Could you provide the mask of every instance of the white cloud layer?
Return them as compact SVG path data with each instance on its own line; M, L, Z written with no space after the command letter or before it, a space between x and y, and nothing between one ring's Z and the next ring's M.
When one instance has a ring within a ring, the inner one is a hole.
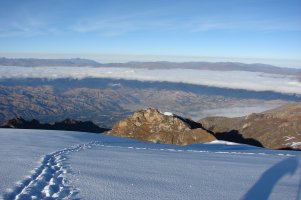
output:
M232 71L216 71L202 70L180 69L157 69L153 70L143 69L121 68L113 68L75 67L6 67L2 66L0 69L0 78L46 78L50 79L67 78L81 79L90 77L99 78L108 78L132 80L151 81L160 81L177 82L211 86L227 88L242 89L260 91L264 91L268 90L285 93L292 93L301 94L301 84L294 76L274 75L254 72Z

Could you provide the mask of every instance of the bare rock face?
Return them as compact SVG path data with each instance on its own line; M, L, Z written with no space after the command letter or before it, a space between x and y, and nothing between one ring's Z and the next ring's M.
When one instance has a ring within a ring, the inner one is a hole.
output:
M205 118L199 121L204 127L206 129L213 132L218 139L239 142L241 141L235 141L243 138L243 139L247 140L248 139L253 141L254 143L261 144L261 146L274 149L292 149L301 150L301 103L284 106L276 109L275 109L260 113L256 113L243 117L232 118L220 117L211 117ZM245 140L244 143L248 143Z
M217 139L214 136L202 128L202 125L191 120L182 118L176 115L169 113L161 113L158 109L149 108L148 109L135 112L132 116L120 121L113 126L112 130L107 132L108 134L118 136L128 137L140 140L152 142L157 142L165 144L169 144L186 145L191 144L209 142Z

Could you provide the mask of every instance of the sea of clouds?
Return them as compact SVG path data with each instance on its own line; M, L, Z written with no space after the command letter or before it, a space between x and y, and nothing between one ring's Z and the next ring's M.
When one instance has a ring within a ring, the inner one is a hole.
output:
M297 80L295 76L266 74L257 72L233 71L216 71L204 70L182 69L144 69L122 68L109 68L103 67L99 68L91 67L10 67L1 66L0 69L0 78L45 78L49 79L70 78L78 79L89 78L107 78L131 80L150 81L160 81L177 82L201 85L205 85L226 88L243 89L259 91L274 91L284 93L292 93L301 94L301 83Z

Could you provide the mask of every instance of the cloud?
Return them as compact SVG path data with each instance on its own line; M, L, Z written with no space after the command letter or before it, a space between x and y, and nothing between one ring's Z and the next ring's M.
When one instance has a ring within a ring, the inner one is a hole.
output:
M301 23L297 20L272 19L265 19L256 15L247 17L234 15L225 17L226 16L221 16L215 15L217 16L206 16L201 18L196 16L196 17L190 19L183 27L186 27L189 31L194 32L200 32L217 30L248 31L301 31ZM277 21L277 23L274 22Z
M60 29L59 27L52 26L48 24L48 22L42 19L35 18L26 16L23 17L25 18L18 20L9 20L4 22L0 20L0 27L1 25L0 32L0 37L15 37L17 36L28 37L40 35L51 34L55 34L62 33L64 29Z
M70 31L80 33L84 33L95 32L105 36L114 36L123 35L124 33L136 31L142 28L137 22L129 20L125 20L107 19L96 20L94 19L88 20L90 19L82 19L77 22L69 27Z
M96 32L102 35L107 36L115 36L122 35L126 33L140 31L155 31L166 32L177 31L191 33L203 32L221 30L228 31L226 30L237 31L301 31L301 27L297 22L281 23L276 25L273 21L269 20L264 20L260 19L256 20L241 20L237 19L235 20L219 18L205 19L200 19L197 17L186 20L178 20L173 18L165 19L149 19L144 21L138 18L128 17L120 18L96 19L83 19L70 26L70 30L76 32L81 33Z
M156 9L152 10L148 10L143 12L137 12L115 15L114 16L110 15L105 16L101 15L95 15L88 17L77 19L74 23L69 26L69 30L80 33L96 32L102 35L109 36L116 36L124 34L130 32L140 31L155 30L166 30L166 29L170 23L169 19L163 19L159 17L163 11L160 9Z
M156 81L178 82L227 88L242 89L261 91L274 91L284 93L292 93L301 94L301 89L300 84L295 77L279 75L271 76L260 73L239 71L217 71L201 70L179 69L157 69L153 70L143 69L121 68L109 68L103 67L99 68L89 67L72 67L72 71L70 67L0 67L0 78L46 78L50 79L67 78L81 79L90 77L101 78L126 79L127 80Z

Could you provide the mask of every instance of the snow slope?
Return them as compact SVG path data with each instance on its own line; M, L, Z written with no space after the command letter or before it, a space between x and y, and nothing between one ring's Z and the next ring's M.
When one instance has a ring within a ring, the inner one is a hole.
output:
M184 147L169 145L153 144L127 139L103 135L75 132L32 130L0 129L0 192L3 199L111 199L261 199L300 199L301 173L300 152L268 150L249 146L222 142L214 142L207 144L201 144Z

